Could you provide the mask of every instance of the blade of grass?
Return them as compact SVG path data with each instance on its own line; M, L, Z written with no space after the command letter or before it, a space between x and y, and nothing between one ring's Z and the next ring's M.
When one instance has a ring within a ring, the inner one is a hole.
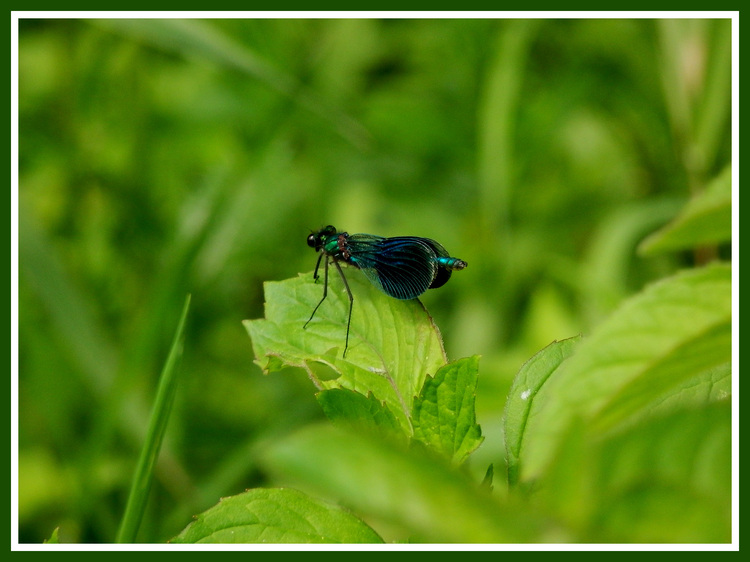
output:
M158 390L151 416L147 436L136 469L126 507L117 537L117 543L129 543L134 542L145 508L156 462L166 428L177 387L177 363L182 354L186 320L191 298L189 294L185 302L181 316L169 354L161 374Z

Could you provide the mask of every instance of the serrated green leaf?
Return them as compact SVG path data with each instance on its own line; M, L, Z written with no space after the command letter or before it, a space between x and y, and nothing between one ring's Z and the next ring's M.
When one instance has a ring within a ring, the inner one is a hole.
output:
M291 489L254 489L238 495L222 499L220 503L201 514L179 535L169 542L176 543L287 543L382 543L382 539L366 524L349 512L338 506L311 497L299 491Z
M327 417L334 422L343 422L351 427L364 429L376 433L385 437L389 437L406 444L408 436L404 431L387 405L379 401L370 393L366 396L347 389L331 389L322 391L316 395L318 401Z
M731 268L725 264L717 264L705 268L687 271L648 287L641 293L630 299L581 343L574 355L549 377L539 390L529 412L519 454L523 480L539 477L559 447L559 441L573 420L578 419L601 433L650 415L656 405L675 395L683 395L687 381L710 378L731 360Z
M529 412L539 390L547 380L574 351L581 338L579 336L552 343L540 351L524 364L514 379L506 404L504 412L504 428L509 486L517 484L519 456Z
M427 377L420 393L414 403L412 418L414 437L457 464L461 464L483 441L480 426L476 423L475 404L479 356L473 356L449 363L439 369L434 377Z
M439 331L419 300L402 301L386 296L370 284L359 271L349 267L345 272L354 297L349 346L346 357L342 357L345 341L349 302L340 279L333 274L329 280L328 296L307 328L303 327L323 295L323 282L314 283L312 273L283 281L265 283L265 319L246 320L244 324L251 338L257 364L265 370L287 366L304 368L318 389L347 388L365 395L370 391L379 400L385 402L404 428L408 430L413 398L421 387L427 372L435 372L447 361ZM331 380L322 380L316 376L315 363L327 366L340 376Z
M358 514L388 523L408 534L412 540L442 543L452 542L465 543L527 542L537 539L541 530L540 521L523 506L509 500L495 499L463 474L415 450L406 451L368 433L348 430L328 424L308 427L272 445L260 459L264 467L279 478L351 507Z
M723 172L708 185L706 189L691 199L673 221L643 241L638 250L645 255L653 255L661 252L690 249L703 245L716 244L731 241L732 227L731 207L732 203L731 184L731 167L727 167Z

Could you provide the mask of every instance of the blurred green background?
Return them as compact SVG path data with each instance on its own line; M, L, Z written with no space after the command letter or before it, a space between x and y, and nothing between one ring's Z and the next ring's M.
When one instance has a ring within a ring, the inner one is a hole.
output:
M115 538L158 379L187 292L193 294L180 388L139 541L162 542L179 533L197 513L246 488L275 484L252 462L255 446L321 417L312 385L300 371L261 376L241 320L263 316L263 283L313 271L316 257L304 241L310 232L329 223L349 232L432 237L470 265L442 288L421 298L443 333L449 358L482 354L477 408L485 439L471 466L481 476L490 462L503 474L502 408L512 378L525 361L550 342L589 331L623 299L648 283L706 258L689 253L645 258L635 252L639 241L666 222L730 160L730 20L253 19L201 20L20 20L19 24L19 542L41 542L59 525L61 542L111 542Z

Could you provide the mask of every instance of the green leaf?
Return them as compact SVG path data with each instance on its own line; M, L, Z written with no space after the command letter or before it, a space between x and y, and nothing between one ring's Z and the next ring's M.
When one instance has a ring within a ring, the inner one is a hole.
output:
M414 437L459 465L483 442L480 426L476 423L475 404L479 355L461 359L441 367L433 377L427 377L420 393L414 403L412 418Z
M519 453L522 479L533 479L540 476L558 449L561 437L576 418L587 425L591 431L605 432L651 415L672 397L688 397L685 385L690 381L708 381L720 377L731 357L731 269L727 264L717 264L705 268L687 271L648 287L641 293L630 299L581 343L575 354L550 376L539 389L528 413ZM722 396L712 394L691 396L698 403L707 403Z
M714 404L673 412L668 417L651 419L605 441L598 451L599 478L601 495L593 518L600 532L613 541L626 540L630 542L730 542L731 535L731 406L728 400Z
M731 395L731 361L702 372L696 376L686 380L668 391L661 397L656 399L650 409L653 414L672 411L676 409L720 401Z
M261 458L264 467L278 478L346 505L362 516L385 522L414 541L471 543L524 542L535 540L540 532L540 521L523 506L505 499L495 499L463 474L414 449L406 451L365 432L357 432L328 424L308 427L272 445Z
M727 167L723 172L708 185L706 189L691 199L677 217L667 225L643 241L638 250L646 256L668 251L691 249L696 247L727 242L731 240L732 232L731 207L732 203L731 182L731 167Z
M603 434L584 423L573 423L561 442L549 470L536 485L535 501L541 503L578 532L581 542L677 543L729 542L731 538L731 406L728 399L720 402L671 411L668 415L644 419L615 433Z
M579 336L553 343L540 351L524 364L514 380L506 404L504 414L504 427L509 486L513 486L517 483L519 467L519 456L524 436L525 429L529 414L537 393L547 380L574 351L582 337Z
M392 437L406 445L408 437L386 404L379 401L370 393L366 396L354 391L346 389L331 389L317 393L317 399L327 417L334 422L344 422L356 428L360 428L374 432L386 437Z
M342 281L334 273L329 280L328 296L317 311L314 319L303 329L312 312L323 296L323 282L314 283L311 272L282 282L265 282L265 319L246 320L244 324L251 338L257 364L266 372L286 366L303 368L318 389L347 388L365 395L370 392L379 400L386 403L404 429L410 431L409 420L413 399L422 385L427 373L434 373L447 361L438 329L419 300L402 301L386 296L370 284L360 272L348 267L347 277L354 299L347 356L343 358L349 303ZM322 367L328 367L336 377L325 381L315 373Z
M640 372L609 397L608 402L600 409L591 422L604 431L641 411L664 410L666 400L698 400L702 403L726 396L730 391L731 323L728 317L726 322L708 328L703 332L692 337L687 337L677 346L654 358L651 365L642 365ZM718 380L725 382L725 395L717 394L712 398L694 393L695 386L709 386Z
M340 507L311 497L299 491L290 489L254 489L238 495L222 499L220 503L201 514L179 535L169 542L176 543L370 543L383 543L382 539L367 525L349 512Z

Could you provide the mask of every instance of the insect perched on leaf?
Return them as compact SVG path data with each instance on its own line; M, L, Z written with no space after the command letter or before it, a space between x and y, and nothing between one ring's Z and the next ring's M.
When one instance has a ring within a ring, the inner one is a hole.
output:
M360 269L372 284L387 295L402 300L415 299L428 289L440 287L446 283L454 270L461 270L467 267L467 263L460 259L451 257L443 246L431 239L409 236L387 238L368 234L350 234L338 231L334 226L329 225L315 233L310 233L306 243L320 253L314 272L314 281L319 279L318 273L321 260L325 257L325 279L323 296L303 328L307 326L327 296L329 260L333 262L343 280L350 302L344 356L347 350L353 303L353 296L339 262L343 262Z

